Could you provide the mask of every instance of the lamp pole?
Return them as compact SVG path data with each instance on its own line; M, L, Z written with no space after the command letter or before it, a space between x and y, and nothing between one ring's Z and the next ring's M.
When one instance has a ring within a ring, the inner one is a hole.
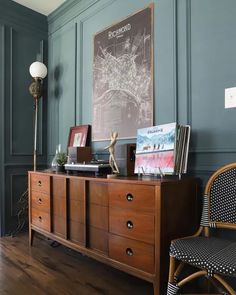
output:
M34 171L36 171L37 154L37 137L38 121L38 100L40 99L36 98L35 101L35 114L34 131L34 150L33 163Z

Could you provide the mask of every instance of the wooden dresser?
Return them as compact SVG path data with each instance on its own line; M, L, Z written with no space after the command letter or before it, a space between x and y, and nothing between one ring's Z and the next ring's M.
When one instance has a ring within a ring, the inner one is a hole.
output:
M152 181L135 178L120 178L114 179L87 177L41 172L29 172L29 224L30 246L33 241L33 233L36 231L75 250L116 268L153 283L155 295L165 294L168 277L169 245L172 239L194 233L198 223L197 186L195 179L177 179Z

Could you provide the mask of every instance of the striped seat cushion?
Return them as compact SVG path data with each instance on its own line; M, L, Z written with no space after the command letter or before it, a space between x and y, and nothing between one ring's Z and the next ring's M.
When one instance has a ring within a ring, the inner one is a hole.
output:
M202 269L207 269L210 276L213 272L225 274L236 276L236 244L231 241L226 240L213 237L208 238L206 237L195 237L193 238L189 238L172 241L170 248L170 255L181 261L185 262Z

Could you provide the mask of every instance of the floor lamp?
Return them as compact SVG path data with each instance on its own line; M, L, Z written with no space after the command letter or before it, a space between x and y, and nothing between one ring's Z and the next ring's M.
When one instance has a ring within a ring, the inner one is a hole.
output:
M37 155L37 140L38 120L38 104L39 100L42 96L43 88L42 80L46 77L47 73L47 68L43 63L36 61L30 65L29 71L34 80L31 84L29 88L30 94L33 96L34 100L35 111L34 118L34 144L33 163L34 171L36 171Z
M30 65L29 71L34 80L29 87L30 94L33 96L34 100L34 144L33 163L34 171L36 171L37 149L37 140L38 118L38 103L40 98L41 98L43 90L42 80L46 77L47 73L47 68L43 63L36 61ZM14 236L19 232L21 231L25 224L27 215L28 207L28 188L20 197L18 201L18 203L19 209L17 213L18 223L17 228L11 233L13 237Z

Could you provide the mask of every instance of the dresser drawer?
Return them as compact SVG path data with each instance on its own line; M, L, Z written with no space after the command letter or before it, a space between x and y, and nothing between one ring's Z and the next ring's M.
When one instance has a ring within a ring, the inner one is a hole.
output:
M126 264L139 269L150 273L154 273L154 247L151 245L125 238L110 234L109 237L109 257L115 260Z
M39 210L46 211L44 212L50 213L50 196L44 193L36 191L31 191L31 206L36 209Z
M32 224L40 228L50 232L50 214L43 211L32 208L31 211L32 214L31 219Z
M50 176L39 174L31 174L31 190L38 191L42 192L46 194L50 194Z
M142 214L139 212L131 210L127 210L114 208L110 208L109 213L109 232L117 234L123 236L141 241L152 244L154 244L154 216L150 214Z
M148 212L154 212L155 208L155 187L153 186L144 185L126 184L120 184L116 183L115 185L110 183L109 186L109 205L113 207L118 207L122 208L140 210Z

